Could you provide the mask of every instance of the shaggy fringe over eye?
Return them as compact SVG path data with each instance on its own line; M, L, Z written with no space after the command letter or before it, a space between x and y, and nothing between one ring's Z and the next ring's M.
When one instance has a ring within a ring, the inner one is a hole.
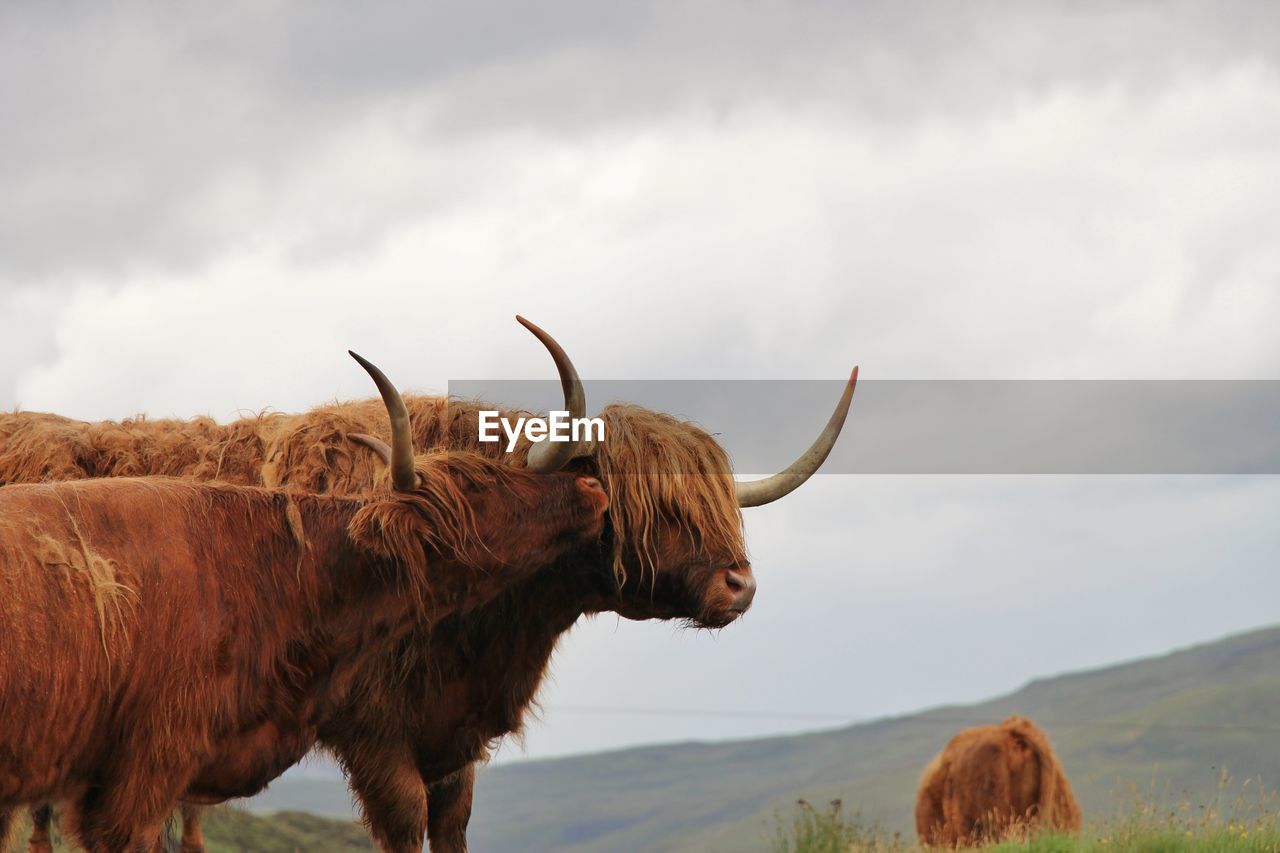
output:
M745 562L741 511L737 503L733 478L727 455L711 435L687 422L631 404L610 404L599 413L605 424L605 441L597 445L596 458L604 488L610 496L610 513L614 536L613 568L619 583L626 581L624 562L629 550L643 570L652 573L657 563L657 537L660 519L667 519L695 537L704 554Z
M403 569L421 568L438 557L474 566L481 550L486 547L477 529L474 514L463 493L468 488L502 491L509 487L513 478L511 472L490 460L472 453L438 450L429 455L418 457L415 468L420 480L418 487L411 493L393 493L368 503L357 512L348 525L348 533L356 543L393 562ZM405 581L415 589L420 600L429 599L423 571L404 571Z

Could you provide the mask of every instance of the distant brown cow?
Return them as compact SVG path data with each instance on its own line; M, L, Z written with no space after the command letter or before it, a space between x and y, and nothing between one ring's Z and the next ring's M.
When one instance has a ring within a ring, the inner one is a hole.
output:
M1000 724L973 727L959 732L930 763L921 778L916 807L916 829L924 845L954 847L997 841L1013 833L1037 827L1061 831L1079 831L1081 823L1081 813L1068 780L1044 732L1028 719L1013 715Z
M332 709L346 703L356 676L436 619L479 606L514 582L598 541L608 501L597 479L577 474L537 474L463 452L413 458L405 409L381 372L362 361L379 385L392 416L392 493L365 498L330 497L152 477L8 486L0 490L0 810L37 801L66 800L71 835L89 851L149 850L180 795L202 786L229 786L237 796L259 789L309 750Z

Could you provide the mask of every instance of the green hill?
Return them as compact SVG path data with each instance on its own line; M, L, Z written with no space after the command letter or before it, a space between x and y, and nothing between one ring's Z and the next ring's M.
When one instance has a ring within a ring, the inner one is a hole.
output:
M208 853L241 853L246 850L261 853L348 853L355 851L372 851L376 849L364 827L352 821L335 820L301 812L285 811L263 817L252 815L236 808L220 807L209 811L204 818L203 827Z
M1034 681L1013 694L976 705L950 707L818 733L719 743L684 743L551 760L520 762L482 770L472 825L473 849L487 851L628 851L643 850L736 851L767 848L776 812L790 813L798 797L821 803L838 797L868 820L910 833L916 781L925 763L958 729L1019 713L1032 717L1049 731L1087 813L1112 810L1116 794L1132 784L1148 790L1155 775L1174 793L1205 802L1216 792L1219 768L1227 768L1236 779L1259 778L1270 788L1280 787L1280 629L1275 627L1119 666ZM349 798L341 781L279 781L251 806L257 810L291 807L349 817Z
M300 812L284 811L266 816L256 816L235 807L221 806L206 810L202 823L208 853L351 853L376 849L363 826L353 821L337 820ZM24 817L15 838L22 850L26 849L25 839L29 836L29 823ZM56 826L54 832L55 850L59 853L79 849L64 843Z
M1131 784L1148 789L1155 773L1174 793L1207 800L1216 791L1219 767L1239 778L1259 777L1272 789L1280 782L1280 628L1260 631L1138 662L1033 682L1015 693L977 705L952 707L820 733L715 744L689 743L503 766L485 770L478 786L473 835L476 849L605 851L761 849L767 845L775 811L789 811L799 796L818 803L841 797L847 807L895 829L910 830L916 780L927 760L960 728L1021 712L1047 728L1088 813L1112 809L1116 792Z

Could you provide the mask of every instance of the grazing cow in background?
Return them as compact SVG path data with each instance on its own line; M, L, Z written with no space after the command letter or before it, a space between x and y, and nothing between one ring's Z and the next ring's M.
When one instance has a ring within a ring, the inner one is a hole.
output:
M1044 732L1028 719L1013 715L1000 724L973 727L959 732L929 764L920 781L915 814L917 832L923 845L955 847L1001 841L1012 834L1035 828L1075 832L1081 828L1081 813L1070 784Z
M425 830L435 851L465 850L475 762L484 758L491 741L520 729L558 639L583 615L612 611L628 619L679 619L702 627L724 627L749 608L756 586L743 541L741 509L781 499L814 473L829 454L847 415L857 375L856 367L832 416L815 443L790 468L762 481L735 484L726 454L710 435L687 422L635 406L615 403L602 409L606 440L593 443L520 443L510 455L500 443L478 443L478 411L497 408L510 422L528 413L437 397L407 397L416 448L439 446L489 455L519 469L572 471L601 478L611 499L603 545L565 558L557 569L519 583L485 606L421 629L356 678L355 694L363 698L344 706L319 733L347 770L374 837L388 850L420 850ZM180 452L186 475L232 477L232 472L253 471L258 482L312 491L364 493L378 480L379 470L367 457L350 452L352 437L390 459L381 407L367 401L326 406L301 415L268 415L224 426L208 444ZM135 421L122 424L83 424L79 457L55 454L39 436L43 416L19 413L0 417L0 436L13 436L28 453L44 448L40 464L31 464L23 452L0 449L0 482L56 469L102 476L152 462L160 445L172 449L171 436L191 434L183 421ZM567 354L546 332L520 318L551 353L559 372L571 418L585 416L585 394ZM350 738L376 725L384 742L375 754ZM397 692L383 689L393 674L401 679Z
M452 613L475 609L513 583L599 541L608 500L597 479L585 475L535 473L463 452L413 458L407 412L384 375L362 360L381 390L392 418L391 493L361 498L313 495L154 477L8 486L0 490L0 809L38 801L67 800L70 832L88 851L150 850L180 795L194 791L207 800L254 793L312 748L316 731L373 661L393 654L405 637Z

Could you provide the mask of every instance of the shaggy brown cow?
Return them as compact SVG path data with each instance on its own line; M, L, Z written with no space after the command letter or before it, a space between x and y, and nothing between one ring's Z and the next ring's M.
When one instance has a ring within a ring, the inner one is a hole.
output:
M478 410L500 407L428 397L407 397L418 447L442 445L501 457L512 464L546 471L561 467L601 477L611 500L604 546L593 554L582 553L468 615L451 618L402 642L395 657L358 676L358 696L320 734L349 772L374 836L389 850L420 850L424 828L428 827L433 851L464 850L474 771L470 763L485 757L487 742L519 729L559 637L582 615L610 611L631 619L683 619L706 628L726 626L749 607L756 588L742 539L740 507L756 506L783 497L817 470L833 446L849 409L857 373L856 368L833 415L815 444L787 470L763 481L736 485L725 454L710 435L688 423L631 405L608 405L602 412L607 440L591 446L521 444L509 457L498 443L478 443ZM378 472L345 443L352 432L386 434L373 402L331 405L300 416L271 415L238 425L258 429L256 442L231 429L212 444L185 454L184 459L202 459L207 473L212 461L256 445L263 455L234 467L257 470L262 482L353 493L369 489ZM565 388L566 406L574 417L585 415L585 398L574 367L558 344L539 328L521 319L552 353ZM146 431L182 432L182 422L132 421L133 444L142 460L163 440ZM28 446L45 446L36 435L0 418L0 434L21 435ZM104 474L127 457L115 451L111 463L66 463ZM352 740L377 732L377 750ZM86 425L94 436L115 434L104 425ZM0 448L0 481L7 475L4 451ZM393 765L385 761L392 751L400 756ZM503 411L511 419L527 413Z
M522 471L473 454L451 452L413 459L406 412L385 377L362 360L378 383L393 418L392 494L367 498L328 497L151 477L5 487L0 495L0 807L53 798L71 802L70 832L90 851L149 850L179 795L214 776L238 795L252 793L308 752L332 708L343 706L356 676L370 661L392 655L404 637L446 615L476 607L518 579L598 540L608 500L594 477Z
M955 736L925 770L919 788L915 815L917 832L923 845L957 847L1002 840L1008 835L1036 827L1065 831L1079 831L1082 817L1069 782L1044 732L1029 720L1014 715L998 725L980 726L963 730Z
M533 576L473 613L440 621L357 677L360 701L347 704L319 733L345 766L374 836L390 851L420 850L425 823L433 851L465 851L475 762L486 757L489 742L520 729L559 637L583 615L610 611L631 619L683 619L702 627L723 627L748 608L756 587L742 546L739 506L753 506L784 496L815 471L832 447L851 403L856 371L826 429L808 452L786 472L754 485L735 484L722 448L705 432L671 417L620 404L603 409L606 440L593 448L578 448L549 463L525 445L516 452L533 467L564 464L602 476L612 500L605 549L562 561L557 570ZM555 342L544 341L556 357L566 389L566 406L574 418L583 415L583 393L571 364ZM474 407L456 408L450 423L469 423L462 436L474 442ZM405 674L403 689L391 692L380 689L396 673ZM352 738L379 731L374 751ZM417 776L429 785L426 794L411 781ZM387 756L396 752L401 760L389 765Z

